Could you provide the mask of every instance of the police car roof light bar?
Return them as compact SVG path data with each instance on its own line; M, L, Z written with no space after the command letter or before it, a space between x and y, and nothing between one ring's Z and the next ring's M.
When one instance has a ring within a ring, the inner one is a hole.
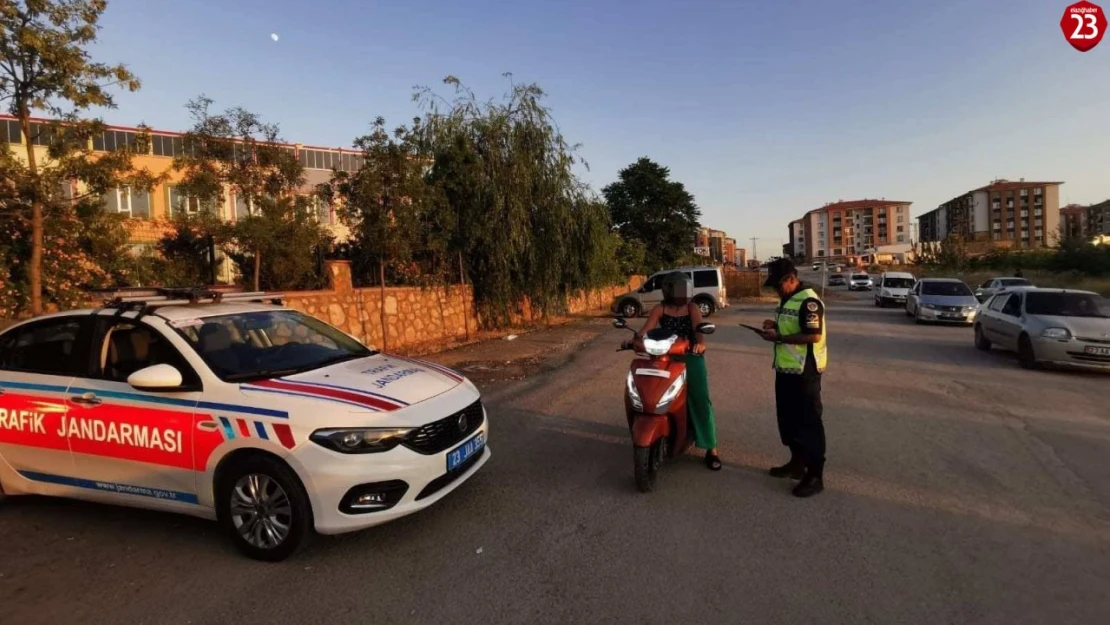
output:
M118 309L120 314L130 311L138 311L141 315L151 308L165 306L181 306L205 303L244 302L271 303L280 306L283 302L283 293L252 292L234 292L226 293L198 287L191 288L156 288L152 289L130 288L116 290L105 300L104 307Z

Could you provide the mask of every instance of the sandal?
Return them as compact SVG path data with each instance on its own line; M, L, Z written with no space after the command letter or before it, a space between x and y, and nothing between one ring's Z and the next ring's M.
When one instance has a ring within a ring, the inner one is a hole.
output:
M714 453L706 453L705 457L705 461L706 465L710 470L715 471L720 471L723 465L718 455Z

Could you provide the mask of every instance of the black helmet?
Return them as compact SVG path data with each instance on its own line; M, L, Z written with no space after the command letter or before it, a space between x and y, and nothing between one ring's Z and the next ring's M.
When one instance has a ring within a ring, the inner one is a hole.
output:
M672 272L664 277L662 281L662 287L664 303L674 306L682 306L687 304L691 301L693 288L692 282L689 276L682 272Z

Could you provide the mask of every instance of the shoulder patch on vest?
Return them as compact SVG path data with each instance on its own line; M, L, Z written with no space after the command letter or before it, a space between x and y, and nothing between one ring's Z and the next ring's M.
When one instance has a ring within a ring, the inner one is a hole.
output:
M817 303L813 301L809 301L807 305L807 310L812 311L810 312L815 312L817 311L819 307Z
M813 313L806 316L806 327L815 329L820 327L820 318L818 314Z

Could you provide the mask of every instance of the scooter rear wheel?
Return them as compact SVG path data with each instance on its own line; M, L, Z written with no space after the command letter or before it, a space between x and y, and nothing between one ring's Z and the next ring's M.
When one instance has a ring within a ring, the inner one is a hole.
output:
M634 447L634 474L637 487L640 492L652 492L658 484L658 472L665 450L665 438L656 441L651 447Z

